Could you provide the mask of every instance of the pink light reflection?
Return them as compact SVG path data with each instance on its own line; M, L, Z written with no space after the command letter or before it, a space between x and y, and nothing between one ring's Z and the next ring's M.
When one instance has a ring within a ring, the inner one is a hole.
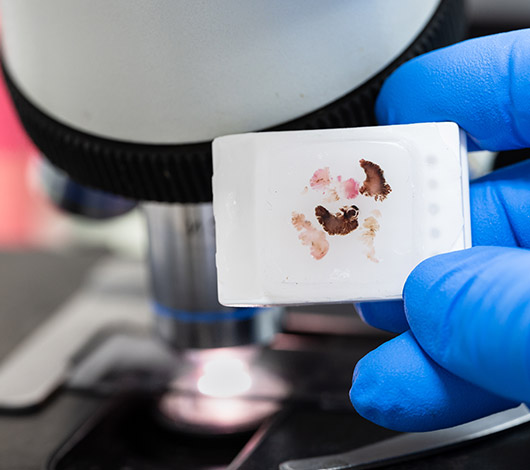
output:
M222 434L254 429L265 419L280 409L279 404L287 394L287 387L283 380L254 362L260 350L257 346L198 351L188 351L180 364L181 374L173 380L170 392L163 396L158 407L167 420L171 421L172 426L186 431L207 434Z

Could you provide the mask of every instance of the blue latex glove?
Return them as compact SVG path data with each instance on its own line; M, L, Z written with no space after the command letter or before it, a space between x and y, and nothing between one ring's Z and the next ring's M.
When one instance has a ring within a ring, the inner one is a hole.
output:
M352 402L361 415L383 426L404 431L420 431L452 426L530 401L530 242L530 160L494 173L474 182L471 189L472 231L475 248L434 257L423 262L409 276L404 289L404 310L402 302L362 304L361 312L366 322L381 328L403 333L366 356L357 364L351 391ZM386 82L378 99L376 110L381 125L433 121L455 121L467 131L474 148L497 150L530 147L530 30L522 30L468 41L421 56L400 67Z

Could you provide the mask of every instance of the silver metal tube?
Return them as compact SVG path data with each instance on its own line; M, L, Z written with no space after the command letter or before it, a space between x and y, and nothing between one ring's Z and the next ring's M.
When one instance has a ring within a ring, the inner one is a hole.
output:
M148 225L149 245L148 253L152 293L155 306L157 332L166 341L175 347L184 348L216 348L269 342L279 328L279 319L282 309L237 309L224 307L217 301L217 281L215 261L215 233L212 203L182 204L162 204L150 203L144 205Z
M149 261L152 288L155 301L169 308L185 311L227 311L226 307L221 306L217 300L217 284L215 264L215 237L212 205L208 203L198 204L144 204L148 224L149 246Z

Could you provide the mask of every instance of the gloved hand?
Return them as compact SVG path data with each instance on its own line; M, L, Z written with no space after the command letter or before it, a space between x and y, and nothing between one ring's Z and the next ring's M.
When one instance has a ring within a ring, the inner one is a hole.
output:
M383 426L404 431L424 431L456 425L530 401L530 160L492 174L473 182L471 192L473 248L428 259L419 265L409 276L404 289L404 302L361 304L361 314L368 323L381 328L403 333L364 357L355 369L351 394L352 403L361 415ZM501 150L530 147L530 30L522 30L468 41L421 56L401 66L386 82L378 99L376 110L381 125L436 121L455 121L468 133L471 149Z

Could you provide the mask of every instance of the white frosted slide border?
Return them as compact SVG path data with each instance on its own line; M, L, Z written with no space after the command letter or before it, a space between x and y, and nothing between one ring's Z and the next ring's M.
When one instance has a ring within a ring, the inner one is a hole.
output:
M418 263L433 255L470 247L469 185L465 134L453 123L426 123L422 124L308 131L239 134L217 138L213 144L214 172L213 180L214 212L216 226L219 299L222 304L235 306L276 305L395 299L400 298L406 277Z

